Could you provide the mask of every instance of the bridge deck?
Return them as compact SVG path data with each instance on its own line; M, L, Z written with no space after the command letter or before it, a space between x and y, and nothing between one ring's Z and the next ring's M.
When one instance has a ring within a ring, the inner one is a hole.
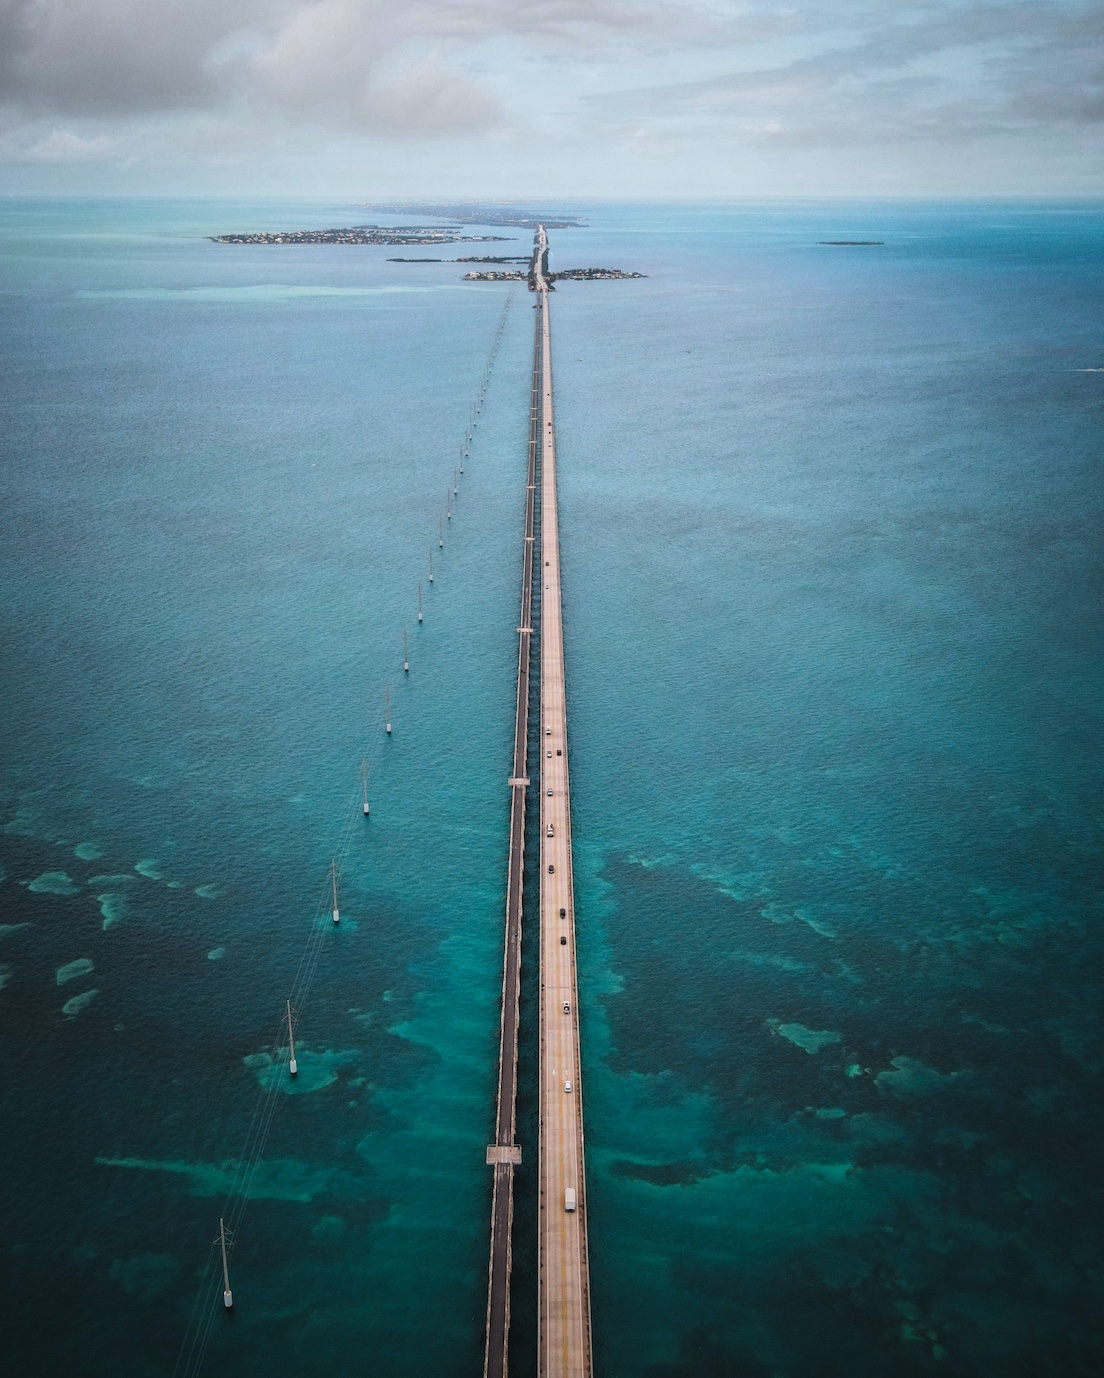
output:
M565 681L563 644L550 331L547 291L543 276L548 244L541 226L534 257L539 341L539 425L541 460L541 552L539 572L541 594L540 847L540 986L539 1037L540 1152L538 1231L538 1373L541 1378L591 1378L592 1363L581 1071L572 865ZM565 1189L575 1191L577 1210L565 1210Z

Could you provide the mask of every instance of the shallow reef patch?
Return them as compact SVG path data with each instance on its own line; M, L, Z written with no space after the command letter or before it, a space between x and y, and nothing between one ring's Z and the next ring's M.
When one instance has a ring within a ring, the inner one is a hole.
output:
M296 1045L298 1075L293 1079L287 1069L287 1052L282 1048L275 1059L268 1051L249 1055L243 1059L246 1066L256 1074L259 1083L264 1090L276 1089L288 1095L301 1095L322 1090L338 1081L339 1068L359 1061L359 1053L354 1050L315 1052L304 1045Z
M52 871L43 873L28 884L28 890L37 894L50 894L68 897L78 895L79 889L65 871Z
M70 981L90 974L94 969L94 964L92 960L87 958L78 958L58 968L56 972L56 984L60 986Z
M897 1097L905 1097L931 1094L952 1084L961 1073L943 1074L919 1061L905 1056L891 1058L891 1068L881 1072L873 1079L880 1090L888 1090Z
M813 1030L798 1022L789 1022L785 1023L772 1019L767 1021L771 1030L811 1055L820 1051L823 1047L840 1043L842 1039L840 1033L825 1030L821 1031Z
M74 1017L82 1012L94 999L99 993L98 989L94 988L74 997L65 1003L62 1008L62 1013L68 1017Z
M120 922L125 912L126 904L126 899L124 895L110 892L97 895L103 921L102 930L108 930Z

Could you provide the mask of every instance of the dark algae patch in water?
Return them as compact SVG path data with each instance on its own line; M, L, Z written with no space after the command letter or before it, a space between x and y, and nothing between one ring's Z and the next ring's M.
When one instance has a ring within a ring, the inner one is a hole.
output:
M1068 869L1058 894L1031 885L1039 857L1007 855L1003 888L966 887L955 908L932 905L915 883L855 865L834 878L852 897L850 906L831 904L832 880L806 855L776 872L773 895L731 893L677 865L642 865L622 855L608 860L610 944L622 988L604 997L616 1074L645 1080L653 1112L681 1125L682 1157L666 1161L621 1155L609 1161L608 1174L633 1192L670 1193L670 1209L690 1217L659 1244L677 1300L680 1357L641 1369L651 1378L712 1374L869 1375L944 1373L1094 1374L1102 1355L1098 1302L1102 1250L1095 1162L1104 1126L1097 1031L1104 938L1096 926L1090 858ZM727 1224L697 1220L678 1195L688 1187L707 1192Z

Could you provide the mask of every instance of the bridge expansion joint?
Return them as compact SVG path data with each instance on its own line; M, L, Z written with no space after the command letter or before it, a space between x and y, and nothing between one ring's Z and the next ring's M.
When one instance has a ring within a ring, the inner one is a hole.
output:
M486 1151L486 1165L520 1165L522 1161L522 1150L520 1146L514 1145L488 1145Z

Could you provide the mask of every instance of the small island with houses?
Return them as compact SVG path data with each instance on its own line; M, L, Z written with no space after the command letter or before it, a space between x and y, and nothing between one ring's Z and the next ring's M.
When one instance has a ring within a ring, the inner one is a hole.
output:
M458 226L391 226L365 225L350 227L307 230L235 233L208 237L215 243L257 245L307 245L324 244L428 247L452 243L474 243L502 241L510 237L497 235L464 235Z
M558 281L575 280L587 281L629 279L641 279L647 276L638 272L611 268L595 267L593 268L579 268L547 273L544 279L551 284ZM467 272L464 276L464 281L525 281L528 277L528 273L519 271L505 271L484 270Z
M433 249L449 244L471 244L504 242L513 236L463 233L469 226L527 228L542 224L551 228L585 228L584 223L576 217L551 218L515 208L455 205L397 205L364 207L385 214L435 215L449 222L441 225L409 224L387 226L372 224L336 228L243 232L209 236L210 241L218 244L311 246L316 245L360 245ZM530 276L520 265L529 265L530 257L511 254L464 255L451 259L423 256L395 256L387 261L398 264L429 264L451 262L473 265L462 277L469 282L524 281ZM642 273L607 267L580 267L545 273L545 280L550 288L558 281L596 281L644 278Z

